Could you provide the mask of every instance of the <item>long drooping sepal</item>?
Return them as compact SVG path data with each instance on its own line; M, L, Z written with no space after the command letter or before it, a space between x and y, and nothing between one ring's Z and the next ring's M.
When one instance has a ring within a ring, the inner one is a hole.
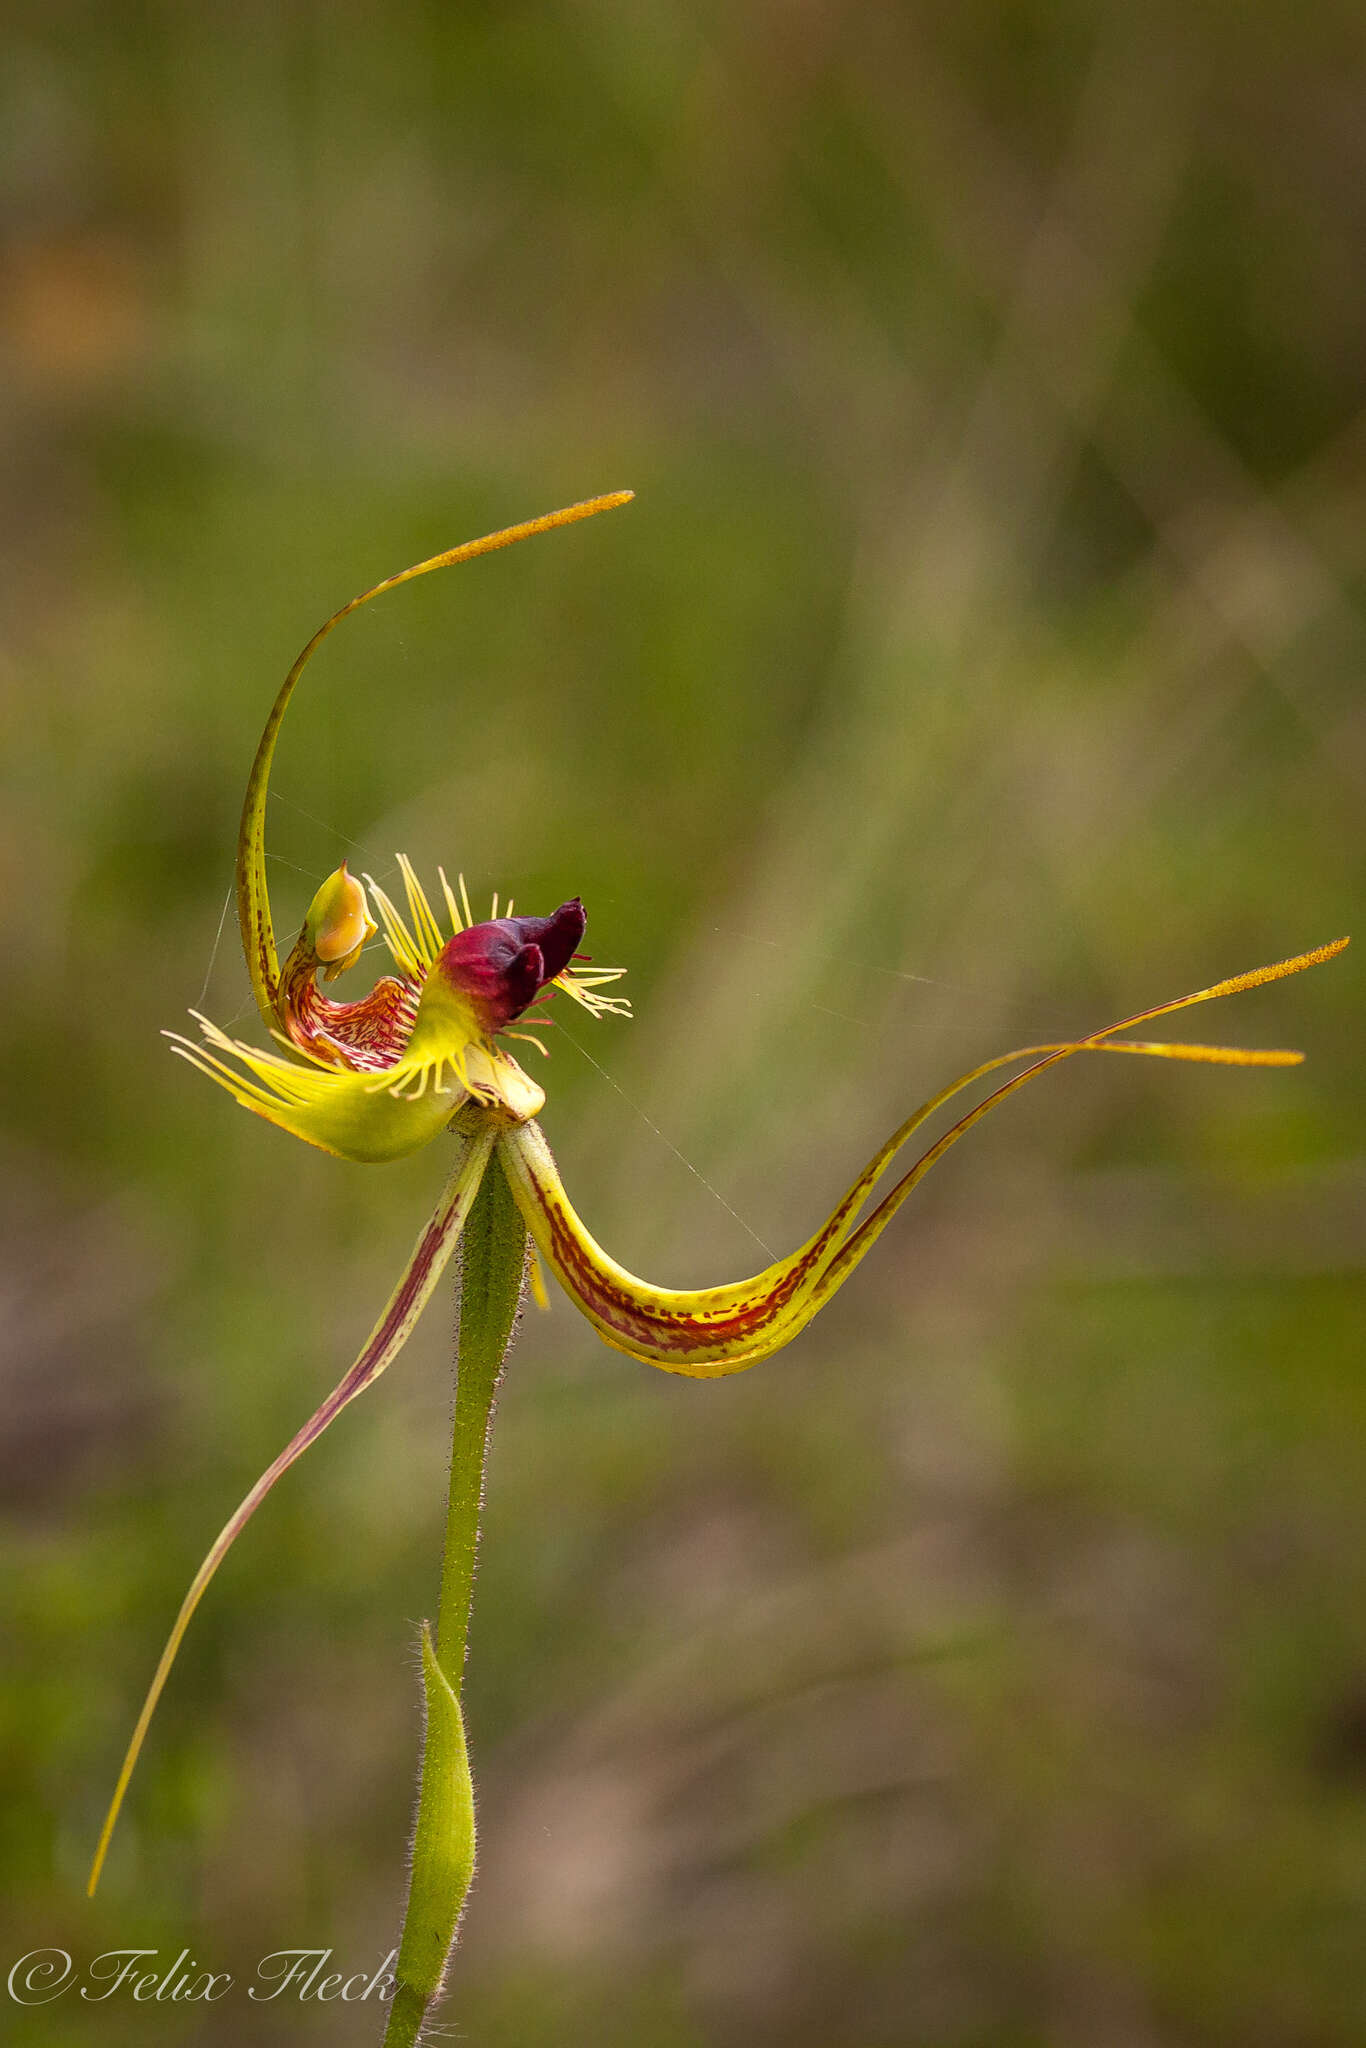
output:
M314 651L344 618L377 597L430 572L458 564L629 502L634 493L621 491L593 498L459 545L389 577L346 603L313 635L292 666L272 706L250 772L239 831L236 867L236 896L243 947L256 1001L267 1027L275 1027L279 965L268 893L265 860L265 818L270 774L279 731L295 686Z
M997 1057L955 1080L917 1109L880 1148L819 1231L796 1252L746 1281L695 1291L656 1288L625 1271L597 1244L571 1207L544 1136L534 1121L499 1133L498 1155L537 1247L571 1297L608 1344L667 1370L695 1377L718 1377L747 1368L788 1343L819 1310L862 1258L920 1179L959 1138L1001 1101L1053 1065L1079 1052L1097 1051L1242 1066L1298 1064L1299 1052L1114 1040L1114 1034L1186 1007L1285 977L1334 956L1348 943L1345 939L1138 1013L1082 1040L1020 1049ZM947 1100L995 1070L1025 1058L1034 1063L992 1092L937 1141L856 1229L857 1213L902 1146Z
M457 1137L461 1153L436 1210L416 1244L405 1271L355 1362L331 1393L264 1472L223 1527L200 1566L184 1598L153 1677L126 1752L93 1861L88 1888L93 1896L127 1788L153 1715L181 1643L198 1604L230 1547L277 1481L350 1403L379 1377L402 1349L450 1258L487 1168L494 1137L489 1125Z

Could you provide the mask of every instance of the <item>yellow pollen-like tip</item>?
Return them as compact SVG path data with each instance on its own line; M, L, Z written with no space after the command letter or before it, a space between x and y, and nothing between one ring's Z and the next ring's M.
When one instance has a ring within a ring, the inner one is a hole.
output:
M344 862L321 886L310 905L305 921L305 935L319 962L336 974L352 962L377 927L369 916L364 884L350 875Z

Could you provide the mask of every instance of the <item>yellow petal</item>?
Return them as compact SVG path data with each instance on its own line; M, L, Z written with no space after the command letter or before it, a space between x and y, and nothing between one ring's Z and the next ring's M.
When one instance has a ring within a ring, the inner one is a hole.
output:
M695 1377L716 1377L742 1370L782 1347L798 1333L848 1277L920 1179L962 1135L1004 1099L1048 1068L1079 1052L1101 1051L1220 1064L1278 1066L1295 1063L1303 1056L1291 1051L1128 1041L1112 1043L1113 1035L1149 1019L1286 976L1333 957L1348 943L1344 940L1238 976L1122 1020L1083 1040L1024 1048L999 1056L955 1080L915 1111L878 1151L818 1232L793 1254L745 1281L699 1290L659 1289L627 1272L597 1244L569 1203L547 1142L534 1121L500 1134L498 1155L535 1244L573 1300L608 1344L666 1370ZM1035 1062L976 1105L928 1150L861 1224L855 1225L864 1201L909 1137L953 1095L1005 1064L1027 1058Z

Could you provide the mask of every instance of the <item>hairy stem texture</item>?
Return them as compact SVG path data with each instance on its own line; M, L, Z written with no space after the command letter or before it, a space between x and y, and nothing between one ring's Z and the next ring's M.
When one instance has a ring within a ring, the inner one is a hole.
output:
M457 1375L445 1541L436 1642L424 1624L422 1642L425 1731L407 1906L383 2048L413 2048L439 1993L475 1868L473 1791L460 1699L468 1636L486 1455L495 1397L518 1317L527 1267L527 1234L501 1169L491 1165L474 1203L462 1239L458 1283Z

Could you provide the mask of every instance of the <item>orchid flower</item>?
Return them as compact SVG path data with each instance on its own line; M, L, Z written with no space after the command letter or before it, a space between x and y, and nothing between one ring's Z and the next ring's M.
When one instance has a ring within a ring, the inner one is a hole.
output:
M1299 972L1340 952L1346 938L1159 1004L1079 1039L1020 1048L979 1065L929 1097L891 1135L800 1248L747 1279L696 1289L663 1289L633 1276L602 1249L575 1212L537 1119L546 1097L509 1049L524 1040L546 1050L527 1025L551 999L572 1001L596 1020L630 1015L615 988L621 969L593 967L581 953L587 915L576 896L544 916L515 915L512 901L476 919L462 878L429 894L406 857L398 856L403 904L344 864L318 888L287 959L279 961L266 874L265 815L274 748L291 696L312 653L342 619L377 596L417 577L625 503L631 492L602 496L465 544L409 568L350 601L313 636L289 672L273 704L249 775L237 851L237 904L248 975L272 1048L252 1047L199 1016L197 1038L168 1034L179 1056L266 1122L346 1160L394 1160L449 1132L456 1156L442 1195L381 1315L347 1374L246 1495L203 1560L177 1617L128 1748L91 1874L92 1892L148 1725L191 1616L231 1544L277 1480L399 1353L452 1254L487 1176L501 1177L540 1258L605 1343L669 1372L710 1379L744 1370L789 1343L847 1280L926 1173L972 1127L1024 1084L1079 1052L1104 1052L1242 1066L1288 1066L1303 1058L1297 1051L1162 1042L1119 1036L1152 1019ZM1027 1063L969 1108L869 1207L873 1192L911 1138L951 1098L1007 1065ZM393 967L359 1000L337 1001L327 991L378 933ZM533 1254L532 1286L543 1293Z

